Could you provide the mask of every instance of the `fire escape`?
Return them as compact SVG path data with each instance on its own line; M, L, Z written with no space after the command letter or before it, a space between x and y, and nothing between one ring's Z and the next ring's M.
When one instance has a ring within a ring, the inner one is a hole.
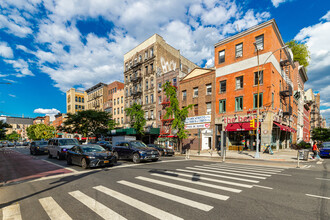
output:
M165 118L166 110L167 107L170 106L171 103L169 98L167 97L165 98L164 98L161 104L162 106L162 112L161 119L160 117L162 123L161 125L160 132L160 136L165 137L171 135L171 129L172 123L174 119L175 118ZM177 84L178 83L174 82L172 84L175 88L177 91Z
M282 60L282 58L281 57L280 65L282 70L284 82L284 86L281 86L280 97L280 102L282 103L283 109L283 116L287 116L290 118L292 114L292 108L291 97L293 94L293 87L292 89L293 84L291 80L291 74L290 76L291 68L291 63L289 60L289 59Z

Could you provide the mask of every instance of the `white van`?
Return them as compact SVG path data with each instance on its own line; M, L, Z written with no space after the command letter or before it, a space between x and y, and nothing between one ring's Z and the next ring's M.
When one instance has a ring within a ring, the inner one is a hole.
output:
M48 144L48 156L49 158L56 157L58 160L67 158L66 157L66 154L67 150L72 148L73 146L80 145L77 139L69 138L52 138L54 139L49 139Z

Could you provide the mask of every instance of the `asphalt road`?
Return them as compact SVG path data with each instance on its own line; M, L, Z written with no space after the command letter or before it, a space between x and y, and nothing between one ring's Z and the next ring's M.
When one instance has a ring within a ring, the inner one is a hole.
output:
M267 166L262 162L258 164L239 163L190 160L185 160L181 156L171 158L164 158L158 162L142 163L137 165L127 161L121 161L120 165L109 168L85 170L75 166L68 167L71 172L31 179L23 182L13 183L0 187L0 219L11 219L8 217L20 217L24 219L149 219L311 219L330 219L330 160L326 160L321 164L314 164L310 167L305 169L285 168L279 162L279 166ZM67 168L65 161L59 161L42 156L38 156L35 160L45 160ZM28 154L27 149L14 149L23 154Z

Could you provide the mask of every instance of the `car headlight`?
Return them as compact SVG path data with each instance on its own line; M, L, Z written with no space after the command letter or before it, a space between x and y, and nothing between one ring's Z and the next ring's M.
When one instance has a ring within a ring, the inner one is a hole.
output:
M143 151L139 151L140 154L145 154L147 152Z
M167 150L165 149L162 151L167 152Z
M91 159L95 159L95 157L93 156L87 156L87 158Z

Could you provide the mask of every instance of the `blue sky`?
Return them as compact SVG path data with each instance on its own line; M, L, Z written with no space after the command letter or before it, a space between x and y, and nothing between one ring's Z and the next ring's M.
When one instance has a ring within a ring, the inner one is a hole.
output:
M86 89L99 82L109 83L115 80L123 81L123 55L138 44L155 33L160 34L170 44L181 51L184 56L201 66L213 66L214 54L214 44L224 38L272 18L276 20L284 41L295 39L308 45L311 52L311 64L308 70L309 80L305 87L321 92L322 112L330 121L330 54L330 0L247 0L243 1L217 0L128 0L124 1L110 0L0 0L0 82L9 84L0 84L0 115L35 117L41 115L65 112L65 91L71 87Z

